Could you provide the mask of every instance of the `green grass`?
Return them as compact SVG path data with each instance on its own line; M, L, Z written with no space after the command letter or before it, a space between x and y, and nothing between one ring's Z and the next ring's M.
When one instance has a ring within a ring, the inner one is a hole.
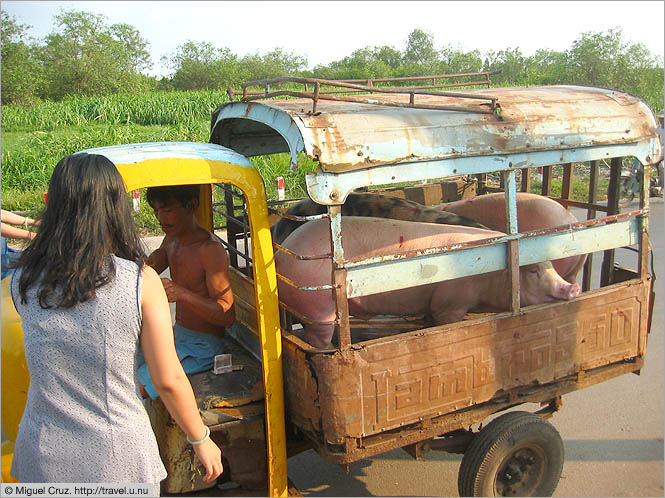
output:
M62 157L84 149L127 143L162 141L198 141L207 142L209 134L208 123L197 121L182 125L154 126L127 125L111 126L100 124L95 124L82 127L76 126L50 131L33 131L21 133L17 132L3 133L2 162L2 189L4 197L8 190L46 190L54 167Z
M95 123L102 123L108 125L175 125L188 124L195 121L209 122L213 109L229 101L225 91L189 91L187 92L156 92L140 95L118 95L99 97L70 97L58 102L46 101L35 105L25 106L2 105L2 132L41 130L49 131L71 126L80 127Z

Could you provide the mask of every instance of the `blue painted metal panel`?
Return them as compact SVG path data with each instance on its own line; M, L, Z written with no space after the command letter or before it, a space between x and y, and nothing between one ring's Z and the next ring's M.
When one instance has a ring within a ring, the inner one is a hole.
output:
M324 172L308 173L306 177L308 194L316 202L322 204L342 203L353 189L363 186L389 185L404 182L443 178L468 174L490 173L498 171L579 162L625 156L637 156L643 163L655 156L653 150L660 147L657 137L637 143L600 146L578 149L556 150L504 155L469 157L380 166L341 173Z
M212 160L229 162L241 166L254 167L246 157L230 149L216 144L196 142L150 142L146 143L127 144L94 148L80 151L78 152L103 155L117 165L122 164L133 164L148 160L175 158Z
M297 168L298 164L297 158L299 153L304 149L304 145L299 126L302 126L299 118L293 117L286 112L270 106L248 103L232 102L223 107L218 114L213 129L219 123L225 120L232 119L245 119L266 124L275 130L285 141L291 156L291 169Z
M517 214L516 193L517 191L516 186L515 171L510 171L505 174L505 189L506 201L505 205L506 209L507 233L512 235L518 233L518 223Z
M347 268L347 292L349 298L400 289L499 270L506 268L506 251L505 244L498 244L461 250L453 252L421 256L395 261L391 261Z
M491 245L477 247L390 261L385 256L384 261L368 260L369 264L358 262L347 264L347 290L349 298L432 283L499 270L507 269L507 257L506 240L519 239L519 256L520 266L636 244L639 236L638 220L633 220L526 238L523 234L508 235L497 240Z
M520 265L524 265L538 262L558 259L576 255L607 250L613 248L636 245L639 241L639 223L637 219L627 221L591 227L543 236L521 239L519 243Z

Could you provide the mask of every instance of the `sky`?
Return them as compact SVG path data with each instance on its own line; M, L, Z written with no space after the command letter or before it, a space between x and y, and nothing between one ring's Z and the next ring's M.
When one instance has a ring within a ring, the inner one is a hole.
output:
M582 33L607 31L612 28L621 28L624 42L642 43L653 55L663 57L665 41L665 1L346 1L19 1L3 0L1 8L22 23L33 27L27 32L35 38L42 38L54 30L54 17L62 10L80 10L105 15L108 24L123 23L133 25L150 45L153 67L149 74L167 77L168 71L159 61L187 41L209 42L217 48L228 48L235 55L264 54L275 48L306 57L309 68L339 60L360 48L388 45L403 51L410 32L416 28L432 33L436 49L447 47L465 51L478 50L483 56L489 51L519 48L524 56L532 55L537 49L568 50Z

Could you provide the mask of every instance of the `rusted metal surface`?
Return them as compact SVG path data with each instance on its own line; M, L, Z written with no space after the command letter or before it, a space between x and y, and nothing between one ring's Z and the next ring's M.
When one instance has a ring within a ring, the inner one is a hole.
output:
M485 85L489 88L491 84L490 76L501 72L493 71L424 76L416 76L380 78L335 80L325 89L320 92L324 94L349 93L352 89L348 87L339 89L340 84L357 84L374 89L375 84L412 81L420 81L431 80L431 85L417 85L389 87L381 86L383 90L401 90L446 88L481 85ZM242 84L240 92L230 87L227 92L231 101L237 96L244 98L256 96L265 96L271 93L271 85L289 82L302 84L306 93L312 84L320 86L324 80L312 78L303 78L283 77L263 80L250 81ZM478 80L449 83L437 83L437 80L450 80L454 78L465 78L468 77L482 77ZM263 87L263 91L249 91L248 88L257 86Z
M531 179L530 172L529 168L525 168L521 170L521 174L520 189L521 192L530 192L531 190Z
M511 296L510 303L510 309L513 314L518 313L520 308L520 271L519 244L518 240L514 239L506 242L506 255L507 267L509 278L509 287ZM505 203L507 226L507 234L514 237L518 232L515 171L508 172L503 172L502 177L505 187Z
M484 96L487 92L501 104L501 120L492 114L386 107L379 104L408 105L409 95L385 94L371 96L379 105L348 102L319 101L316 115L310 112L311 100L301 99L229 103L217 110L212 128L211 140L250 156L276 152L290 152L293 160L300 149L310 157L318 160L323 172L342 172L404 162L430 161L466 157L481 157L496 154L531 154L536 152L570 150L571 157L552 160L547 164L613 157L602 150L605 145L643 143L634 152L641 162L650 163L660 156L658 140L655 136L656 122L650 110L641 100L626 94L609 90L571 86L522 88L494 88L487 90L466 90L462 96L419 95L421 105L458 106L480 109L486 108L482 102L474 103L466 96ZM572 150L597 148L594 157L581 158L572 155ZM516 168L542 164L514 163ZM299 138L288 138L294 132ZM505 168L496 166L492 171Z
M544 407L534 413L546 419L551 418L557 411L561 409L563 403L561 395L560 395L552 399L547 402L541 402L541 406Z
M655 143L652 138L641 142L592 145L586 147L549 149L517 152L510 154L463 155L433 160L400 161L392 165L384 164L368 165L363 169L357 169L341 173L329 171L320 168L314 173L307 173L306 178L308 194L317 203L326 205L343 202L352 190L359 187L369 187L406 182L438 179L461 175L480 174L551 165L563 162L584 162L601 158L635 156L645 161L650 160L652 149ZM442 137L444 141L452 138Z
M574 172L572 163L567 163L563 165L563 174L561 190L561 199L569 199L572 197L573 189L573 174Z
M638 215L638 221L641 230L640 234L639 251L638 272L641 278L646 278L649 273L648 265L649 249L649 228L648 224L649 220L648 215L649 207L650 173L650 168L643 168L642 177L642 182L640 196L640 206L644 214Z
M345 464L374 456L396 448L414 444L427 439L459 430L484 420L493 414L523 403L539 403L546 402L554 396L560 396L610 379L617 376L639 371L643 366L644 358L638 358L633 361L622 362L599 368L589 372L582 371L577 375L562 379L547 385L534 387L525 386L515 391L516 395L515 400L511 401L508 393L498 393L492 400L461 410L438 416L423 422L415 423L400 429L368 437L348 439L344 445L331 445L315 439L316 448L320 455L330 463ZM341 446L346 451L338 451Z
M316 114L320 100L327 100L366 103L396 107L402 107L456 111L462 111L474 113L497 113L497 99L492 96L482 95L477 93L443 92L432 89L435 85L426 88L402 87L377 87L372 84L362 85L351 80L330 80L315 78L291 77L286 76L264 80L253 81L243 84L242 102L247 102L260 99L268 99L283 96L311 99L312 103L311 114ZM490 108L462 106L456 105L436 105L419 103L415 102L415 95L427 95L444 96L467 99L487 100L490 104ZM373 98L357 97L333 97L331 93L350 93L348 92L377 93L400 95L408 95L409 103L404 103L391 100L380 101ZM305 91L282 90L272 91L271 85L278 85L284 83L304 84ZM248 92L248 86L265 86L265 92ZM310 93L306 90L308 85L314 85L314 91ZM337 88L337 90L321 90L321 86ZM461 86L458 84L441 85L441 87ZM229 96L235 95L234 90L229 90ZM488 82L488 78L483 83Z
M541 194L547 196L551 196L552 182L552 166L548 165L543 167L543 178L541 186Z
M318 401L319 395L318 383L310 363L310 355L304 352L309 346L294 335L287 335L283 341L283 353L285 396L289 420L303 432L309 434L317 434L321 432L321 408Z
M509 313L407 333L353 346L345 352L312 355L309 364L317 381L315 397L321 409L321 441L334 445L344 445L347 438L366 438L396 430L491 400L498 393L531 386L535 393L541 386L607 365L642 358L645 351L650 282L631 281L590 292L572 302L540 305L523 309L523 314L513 317ZM298 397L316 386L311 384L290 386L290 395ZM299 348L289 346L285 351L285 363L303 361L292 358ZM293 371L303 370L300 364Z

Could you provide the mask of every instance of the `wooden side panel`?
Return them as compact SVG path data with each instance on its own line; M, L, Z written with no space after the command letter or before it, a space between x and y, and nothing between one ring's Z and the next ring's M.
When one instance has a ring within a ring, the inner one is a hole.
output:
M318 385L324 442L342 445L345 438L364 437L437 416L490 400L499 392L522 386L544 384L590 369L631 358L640 357L645 353L650 282L631 281L590 292L573 302L558 302L526 308L522 314L512 317L507 313L355 344L344 353L311 355ZM302 393L304 386L291 386L287 389Z
M314 371L309 362L308 357L302 348L308 346L293 336L283 338L283 365L286 408L289 420L295 425L308 434L317 434L321 432L321 410L319 404L319 389L317 380L314 376Z
M258 331L255 301L255 293L253 283L250 279L235 268L231 267L229 274L229 279L233 290L236 313L236 320L240 322L255 335L258 337Z

